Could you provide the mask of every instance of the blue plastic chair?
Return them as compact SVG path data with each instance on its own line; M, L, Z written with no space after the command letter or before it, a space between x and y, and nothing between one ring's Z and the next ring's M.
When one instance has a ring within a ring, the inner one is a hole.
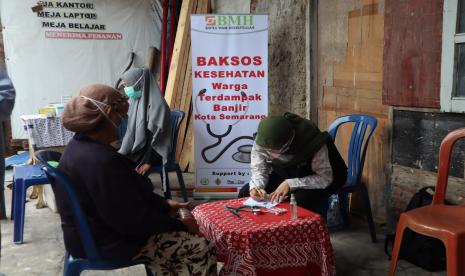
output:
M166 184L164 192L165 198L171 199L171 191L169 183L168 173L175 171L177 175L178 180L183 198L184 202L188 201L185 185L180 167L178 163L176 163L176 149L178 137L180 126L185 116L185 112L178 110L172 110L171 113L172 135L171 151L167 165L157 166L153 167L149 170L148 174L155 173L159 173L163 184L163 170L165 171L166 177Z
M342 218L345 226L349 227L348 210L348 194L355 192L361 192L363 202L365 209L371 236L373 242L377 242L375 227L373 220L370 202L368 192L365 184L361 181L367 148L371 137L377 126L377 119L371 116L354 114L343 116L338 118L329 126L328 131L333 140L335 140L337 131L341 125L348 123L352 123L354 124L348 149L348 167L346 184L336 192L339 198L339 205ZM326 204L326 211L328 207Z
M14 166L13 173L12 202L11 203L11 219L14 220L14 230L13 239L14 243L19 244L23 244L23 238L25 218L25 214L26 192L29 187L36 185L41 185L50 183L48 177L41 171L41 166L37 165L24 165L15 167Z
M106 260L102 258L98 252L95 242L93 238L83 210L82 210L73 185L68 177L58 169L51 166L46 162L51 161L58 161L61 154L57 152L49 151L40 151L36 153L36 159L40 161L43 165L42 169L43 169L51 181L56 181L57 185L61 185L67 193L69 202L72 210L73 210L75 222L78 228L80 238L84 248L87 258L85 259L72 257L67 251L65 255L64 268L64 276L73 276L80 275L81 272L85 270L112 270L142 264L140 261L124 260ZM146 273L149 276L153 275L146 265L145 267Z

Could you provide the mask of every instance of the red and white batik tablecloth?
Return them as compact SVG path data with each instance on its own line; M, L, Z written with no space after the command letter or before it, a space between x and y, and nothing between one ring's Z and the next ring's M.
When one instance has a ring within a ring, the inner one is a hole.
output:
M201 233L208 239L214 241L216 245L218 260L224 262L221 275L335 275L335 260L327 229L324 221L319 215L298 207L298 220L290 220L289 203L284 202L277 206L289 210L284 214L279 216L269 213L264 213L260 215L253 215L252 213L239 211L240 218L225 210L224 206L240 207L245 199L234 199L236 200L221 201L203 204L196 207L193 213L199 225Z

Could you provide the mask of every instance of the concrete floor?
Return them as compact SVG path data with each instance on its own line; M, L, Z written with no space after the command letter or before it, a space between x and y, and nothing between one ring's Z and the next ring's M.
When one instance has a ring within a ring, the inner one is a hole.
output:
M63 269L64 249L59 216L48 208L42 209L35 209L35 200L30 200L26 205L26 213L24 235L24 244L18 246L12 242L13 224L11 220L1 220L2 244L0 262L0 272L8 276L25 275L32 276L36 275L53 276L63 275ZM387 275L389 262L383 250L383 229L378 229L378 243L373 244L370 239L367 226L360 224L349 229L331 232L331 240L336 256L337 275L350 276ZM86 271L80 275L106 275L129 276L146 275L142 265L129 268L106 272ZM409 276L446 275L446 272L431 273L416 267L404 261L400 261L397 275ZM11 194L11 190L6 189L5 193L7 204L7 213L9 214ZM186 179L191 179L192 175L187 175ZM11 173L6 177L11 180Z

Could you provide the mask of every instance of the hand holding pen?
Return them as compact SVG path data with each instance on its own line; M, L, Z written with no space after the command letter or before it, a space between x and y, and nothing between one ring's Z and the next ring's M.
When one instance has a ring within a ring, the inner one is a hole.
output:
M264 200L266 197L266 191L264 189L260 188L252 188L250 191L250 196L254 199L258 201Z

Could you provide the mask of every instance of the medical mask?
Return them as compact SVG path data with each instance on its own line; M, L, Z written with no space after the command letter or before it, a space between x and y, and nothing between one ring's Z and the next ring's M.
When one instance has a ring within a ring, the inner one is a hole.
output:
M110 146L117 150L119 150L120 149L122 144L122 140L118 140L120 139L116 140L110 143Z
M133 85L125 87L124 90L125 94L131 99L139 99L141 96L141 90L143 86L144 80L144 74L142 74Z
M279 159L282 154L282 153L275 152L269 151L267 151L268 155L273 159Z
M294 156L291 154L274 153L268 152L269 155L272 160L277 160L284 163L289 162Z
M295 155L291 154L282 153L276 150L265 149L266 152L268 156L267 160L268 159L269 161L276 160L277 160L281 162L287 162L291 160L294 156Z
M131 99L139 99L141 96L141 91L136 91L133 86L127 86L129 87L125 87L124 90L125 94Z
M120 119L120 121L116 128L117 132L117 140L114 141L110 143L111 144L109 145L118 150L121 148L123 139L126 131L127 129L128 122L128 118L126 118L122 117L119 113L116 112Z
M124 118L120 116L120 124L119 124L117 129L118 135L118 139L121 140L122 140L126 132L128 124L128 118Z
M291 161L294 157L294 155L290 154L283 154L277 159L280 161L284 163Z
M116 128L117 130L117 141L121 146L121 141L122 141L126 132L128 124L128 117L124 117L120 114L117 112L115 112L118 116L120 120Z

